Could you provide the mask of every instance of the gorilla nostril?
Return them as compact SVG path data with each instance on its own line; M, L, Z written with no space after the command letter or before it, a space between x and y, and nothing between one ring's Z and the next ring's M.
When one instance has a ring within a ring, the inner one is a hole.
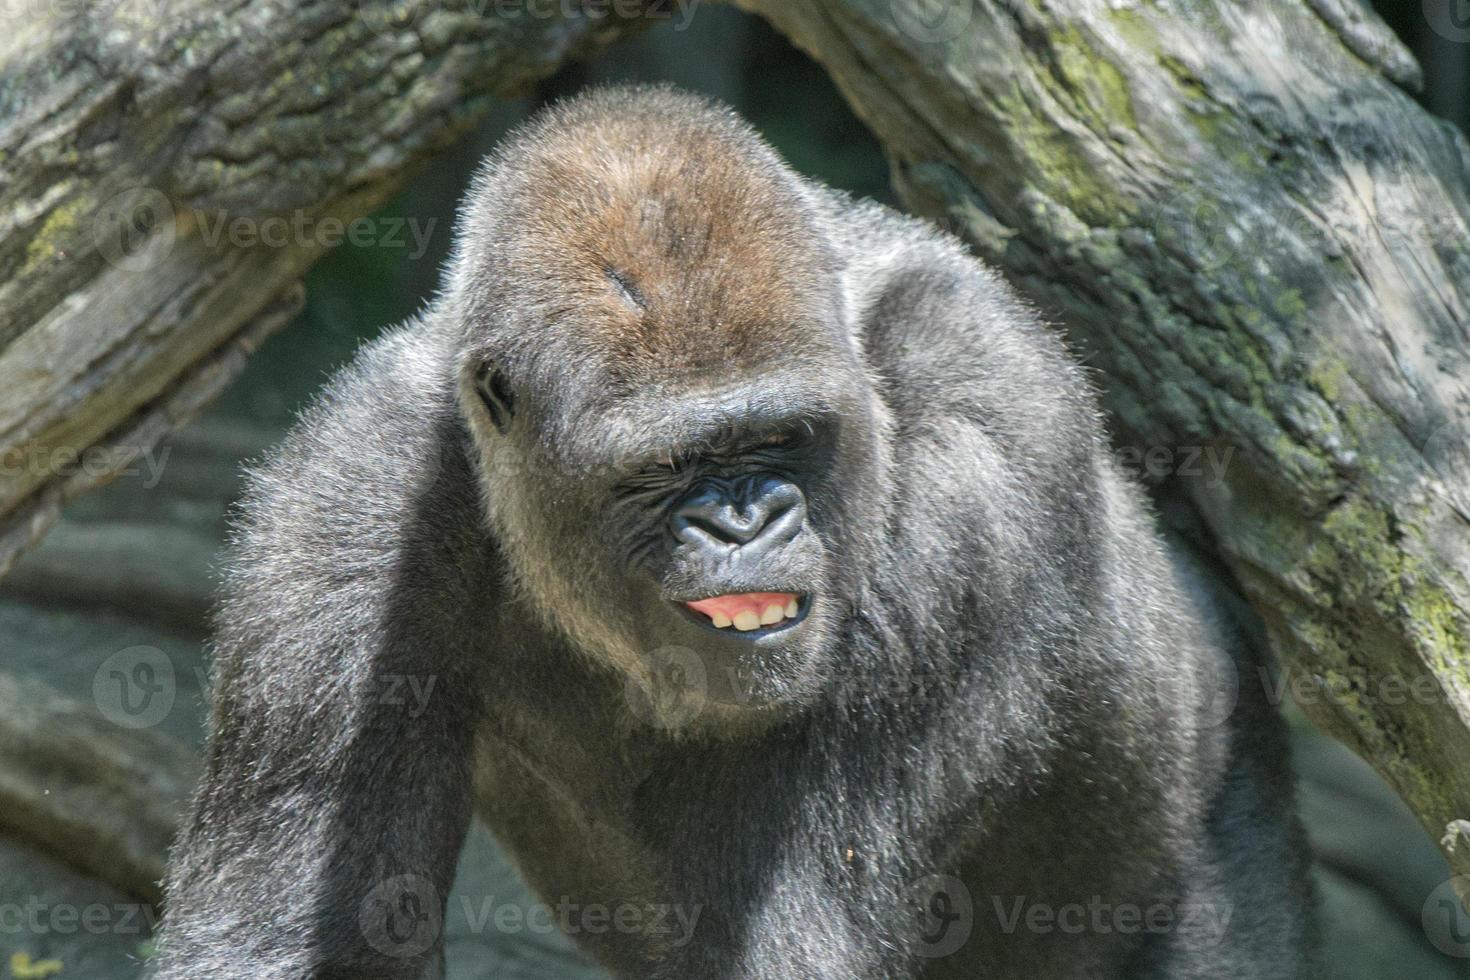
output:
M683 507L674 515L675 536L684 539L705 537L721 544L737 547L747 544L759 534L765 522L757 515L738 511L733 506L705 506Z
M674 516L675 535L681 540L696 542L707 540L720 544L736 547L747 543L753 535L747 528L738 522L729 520L722 520L718 517L703 513L682 510Z
M675 538L684 542L704 546L718 546L727 551L760 542L767 545L784 543L795 536L805 519L804 499L800 490L792 483L767 477L742 480L736 487L706 487L686 498L673 514L672 527Z

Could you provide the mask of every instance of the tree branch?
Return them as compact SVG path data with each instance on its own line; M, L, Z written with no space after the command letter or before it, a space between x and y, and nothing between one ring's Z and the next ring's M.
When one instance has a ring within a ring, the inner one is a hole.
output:
M157 906L166 859L184 801L194 789L199 767L194 752L170 737L149 729L126 730L109 722L91 707L64 697L41 684L0 674L0 831L39 848L60 861Z
M169 392L233 342L256 342L265 326L286 321L270 305L360 217L384 202L419 162L466 130L498 96L513 92L640 23L595 11L567 16L559 3L488 4L482 0L230 0L90 0L86 3L8 5L21 16L0 24L0 379L0 571L54 520L58 502L79 487L69 471L104 452L138 456L163 430L129 423L141 414L158 420Z

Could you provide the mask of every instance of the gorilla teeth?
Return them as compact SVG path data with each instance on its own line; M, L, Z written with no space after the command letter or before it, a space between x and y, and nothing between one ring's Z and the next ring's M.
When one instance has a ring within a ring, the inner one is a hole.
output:
M743 633L780 624L783 620L796 617L800 610L800 599L795 593L762 592L729 594L686 602L687 607L708 617L713 626L720 629L733 628Z

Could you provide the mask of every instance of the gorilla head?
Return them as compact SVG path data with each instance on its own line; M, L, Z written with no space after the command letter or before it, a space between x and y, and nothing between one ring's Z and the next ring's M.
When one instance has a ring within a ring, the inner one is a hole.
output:
M685 96L663 91L634 102L635 112L611 112L592 96L545 115L480 175L447 294L467 299L453 314L466 331L458 397L480 453L488 514L526 605L579 646L641 680L652 652L673 648L698 659L713 717L770 718L810 697L830 670L838 624L855 604L885 519L886 416L850 331L828 239L798 180L735 116Z

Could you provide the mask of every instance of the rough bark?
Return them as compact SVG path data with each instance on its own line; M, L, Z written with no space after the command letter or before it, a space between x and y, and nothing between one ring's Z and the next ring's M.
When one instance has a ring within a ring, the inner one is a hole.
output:
M1437 841L1470 812L1470 363L1470 153L1459 132L1421 111L1399 86L1416 84L1415 63L1380 23L1349 0L1187 0L1170 3L1036 0L742 0L820 60L891 153L900 190L909 204L950 224L1057 316L1100 376L1118 443L1181 465L1192 446L1232 452L1222 480L1176 473L1268 628L1306 711L1368 758L1410 803ZM1454 870L1470 873L1470 848L1444 848Z
M91 707L64 697L41 684L0 674L0 832L35 846L66 864L157 906L166 857L182 808L198 777L198 762L192 750L154 730L120 728Z
M345 234L347 223L383 203L418 162L466 129L492 102L636 25L608 10L540 0L499 4L482 0L99 0L0 3L0 314L0 573L54 521L60 502L147 449L240 362L229 351L248 346L288 319L300 273Z

